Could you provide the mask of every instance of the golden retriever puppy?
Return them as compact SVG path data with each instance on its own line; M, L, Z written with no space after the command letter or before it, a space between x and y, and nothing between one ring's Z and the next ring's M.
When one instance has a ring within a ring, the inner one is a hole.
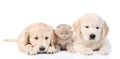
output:
M19 36L16 41L20 50L21 51L30 55L34 55L40 53L54 53L56 50L54 45L56 41L54 34L54 31L52 27L46 24L42 23L37 23L30 25L26 28L25 29ZM11 41L9 40L4 40L7 41Z
M56 50L58 51L63 50L71 51L72 49L72 41L73 31L71 27L71 26L65 24L61 24L57 26L55 32L57 36Z
M93 54L94 50L95 51L103 55L105 55L109 53L111 49L110 43L109 42L106 38L106 37L108 33L109 29L106 23L102 18L95 14L88 14L84 16L79 18L75 23L74 21L73 28L75 33L74 34L74 38L73 47L74 51L82 54L89 55Z

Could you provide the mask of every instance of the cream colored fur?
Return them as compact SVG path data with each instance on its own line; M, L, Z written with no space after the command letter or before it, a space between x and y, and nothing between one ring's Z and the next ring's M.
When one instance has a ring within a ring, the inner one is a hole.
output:
M96 51L100 54L104 55L109 54L110 50L111 52L111 47L109 42L106 38L107 35L109 31L109 29L106 23L102 18L95 14L87 14L87 15L80 17L76 22L75 21L73 25L74 33L74 38L73 47L74 51L81 54L90 55L94 53L96 49L99 51ZM94 40L92 39L91 41L89 37L90 34L95 34L96 36Z
M50 26L46 24L42 23L34 23L36 24L32 24L25 28L23 32L21 33L17 39L18 40L4 40L7 41L16 41L20 50L21 51L28 54L33 55L37 54L38 53L44 53L42 52L51 53L55 53L56 51L54 44L56 43L56 39L54 35L55 34L53 28ZM43 51L40 50L41 45L42 46L45 47L45 50Z

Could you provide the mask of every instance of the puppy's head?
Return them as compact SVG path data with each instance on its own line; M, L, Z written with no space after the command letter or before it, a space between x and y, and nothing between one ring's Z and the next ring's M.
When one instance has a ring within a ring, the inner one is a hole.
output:
M58 37L62 39L67 39L72 37L73 32L71 26L65 24L61 24L57 26L55 32Z
M90 41L94 40L92 41L97 41L101 39L104 39L106 36L109 30L109 29L107 25L104 20L101 19L103 18L101 18L95 14L88 14L82 17L76 22L74 24L74 31L79 33L80 37L81 37L86 40L92 40Z
M39 24L35 24L29 27L28 28L28 29L25 34L26 41L26 45L29 44L30 44L34 47L32 48L36 48L34 49L37 50L38 53L42 53L47 52L48 49L52 42L53 36L53 28L45 24L41 23Z

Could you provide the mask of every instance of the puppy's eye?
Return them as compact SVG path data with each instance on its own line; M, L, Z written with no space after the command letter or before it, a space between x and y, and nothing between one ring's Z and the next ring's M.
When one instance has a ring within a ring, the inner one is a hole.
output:
M89 28L89 26L85 26L85 28Z
M96 27L96 29L99 29L99 27Z
M49 37L45 37L45 40L49 39L47 38Z
M33 38L37 40L38 40L38 37Z

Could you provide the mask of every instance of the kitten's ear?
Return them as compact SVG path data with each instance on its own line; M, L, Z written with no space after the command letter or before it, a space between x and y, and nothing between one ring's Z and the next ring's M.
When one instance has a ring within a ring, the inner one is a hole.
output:
M60 28L61 25L59 25L55 28Z
M73 31L72 26L70 30L69 28L70 33L73 34Z
M71 25L70 27L69 25L69 29L72 29Z

